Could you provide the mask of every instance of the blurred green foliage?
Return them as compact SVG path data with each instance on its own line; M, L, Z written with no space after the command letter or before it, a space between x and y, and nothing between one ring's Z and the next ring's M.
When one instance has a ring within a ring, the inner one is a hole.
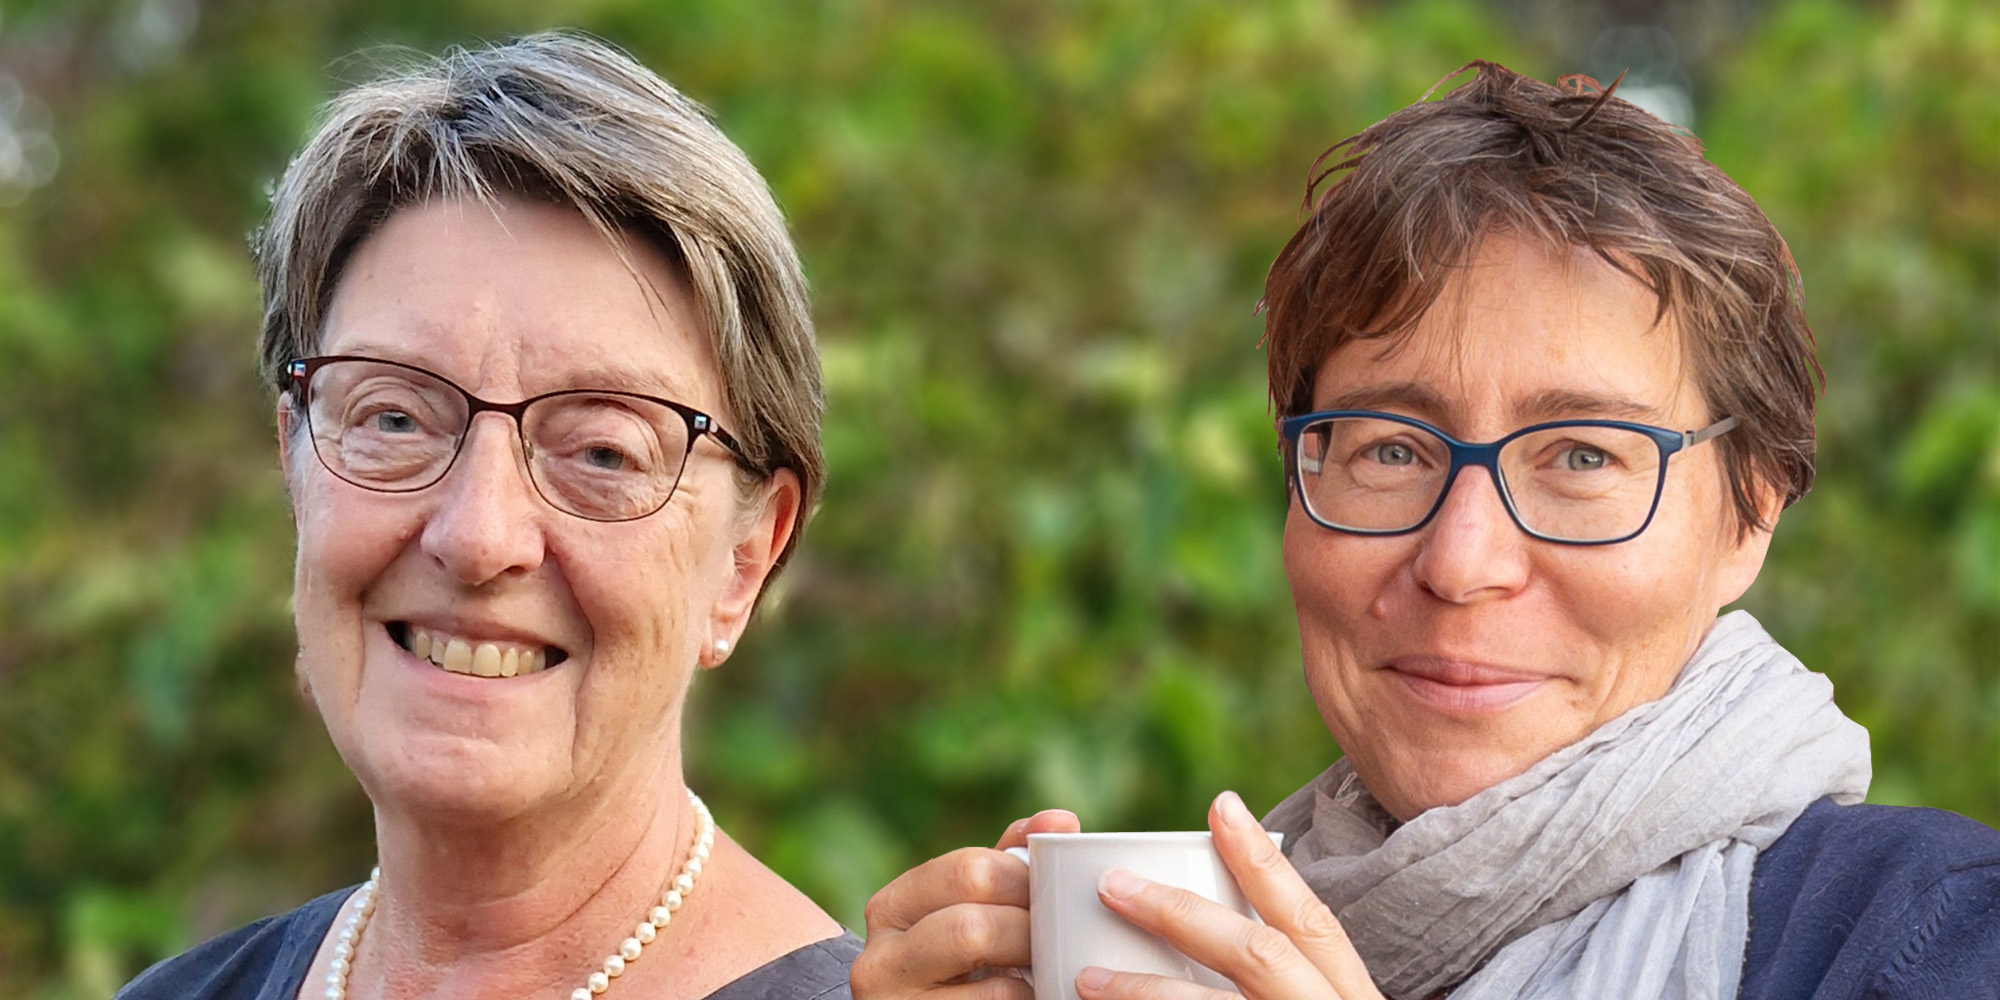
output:
M287 511L274 468L269 401L251 375L257 297L242 241L319 100L369 72L354 50L389 42L425 49L566 23L612 37L708 105L769 177L791 218L814 284L831 402L825 434L834 476L800 559L729 669L703 679L690 712L694 781L731 831L852 925L873 889L923 856L992 839L1011 817L1067 805L1094 828L1193 828L1222 787L1266 808L1337 755L1305 694L1277 542L1284 506L1252 310L1265 268L1294 225L1306 167L1324 147L1415 97L1468 58L1491 57L1548 80L1567 69L1493 8L1462 0L1360 6L1323 0L769 3L572 0L13 2L0 9L0 67L29 88L0 94L17 123L44 112L62 155L53 179L0 207L0 996L99 1000L149 960L362 876L372 856L370 811L293 689ZM1798 254L1828 378L1819 487L1783 520L1765 576L1746 601L1804 660L1834 677L1842 706L1875 734L1878 801L1935 805L2000 822L2000 101L2000 12L1969 0L1844 4L1773 2L1709 56L1695 108L1710 154L1761 202Z

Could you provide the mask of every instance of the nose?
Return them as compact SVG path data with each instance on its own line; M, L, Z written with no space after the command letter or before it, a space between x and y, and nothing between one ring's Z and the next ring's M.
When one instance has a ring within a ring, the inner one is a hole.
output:
M1453 603L1471 603L1505 597L1519 591L1528 582L1530 538L1517 527L1505 507L1492 474L1485 467L1469 466L1460 469L1440 508L1420 534L1418 551L1411 567L1418 583L1440 599Z
M540 566L546 551L539 520L544 506L524 475L512 421L505 414L481 414L473 420L456 461L443 480L431 488L437 492L436 506L421 532L421 549L440 564L456 581L471 586L483 585L510 574L525 574Z

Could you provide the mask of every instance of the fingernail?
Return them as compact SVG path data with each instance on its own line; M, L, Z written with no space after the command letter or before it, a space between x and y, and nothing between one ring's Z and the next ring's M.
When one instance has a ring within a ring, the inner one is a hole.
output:
M1217 806L1226 824L1237 827L1255 825L1256 822L1239 796L1234 791L1225 791L1218 796Z
M1078 973L1077 982L1079 989L1094 991L1100 990L1109 985L1113 974L1108 970L1099 967L1091 966L1085 968Z
M1098 888L1101 895L1120 900L1129 898L1141 890L1145 884L1144 880L1128 870L1115 868L1107 870L1101 874Z

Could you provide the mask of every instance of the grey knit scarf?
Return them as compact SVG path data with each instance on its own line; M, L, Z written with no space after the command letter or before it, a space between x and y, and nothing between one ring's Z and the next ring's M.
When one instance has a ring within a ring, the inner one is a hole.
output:
M1665 696L1627 712L1527 770L1455 806L1434 808L1398 827L1342 760L1278 805L1264 825L1283 832L1289 859L1340 919L1382 991L1395 1000L1423 1000L1449 988L1452 1000L1535 1000L1576 997L1681 1000L1730 1000L1737 992L1748 929L1748 897L1755 858L1812 802L1826 795L1846 804L1864 797L1871 772L1867 732L1833 705L1831 683L1786 652L1744 611L1720 617Z

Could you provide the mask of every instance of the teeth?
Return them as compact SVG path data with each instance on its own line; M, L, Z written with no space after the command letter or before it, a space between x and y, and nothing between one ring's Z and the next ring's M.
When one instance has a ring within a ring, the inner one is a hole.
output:
M471 669L474 674L484 677L496 677L500 675L501 657L499 649L495 645L482 643L474 649L471 659Z
M460 637L431 632L415 626L407 626L407 641L409 651L450 672L483 677L511 677L535 673L547 667L546 649L511 644L476 642Z

